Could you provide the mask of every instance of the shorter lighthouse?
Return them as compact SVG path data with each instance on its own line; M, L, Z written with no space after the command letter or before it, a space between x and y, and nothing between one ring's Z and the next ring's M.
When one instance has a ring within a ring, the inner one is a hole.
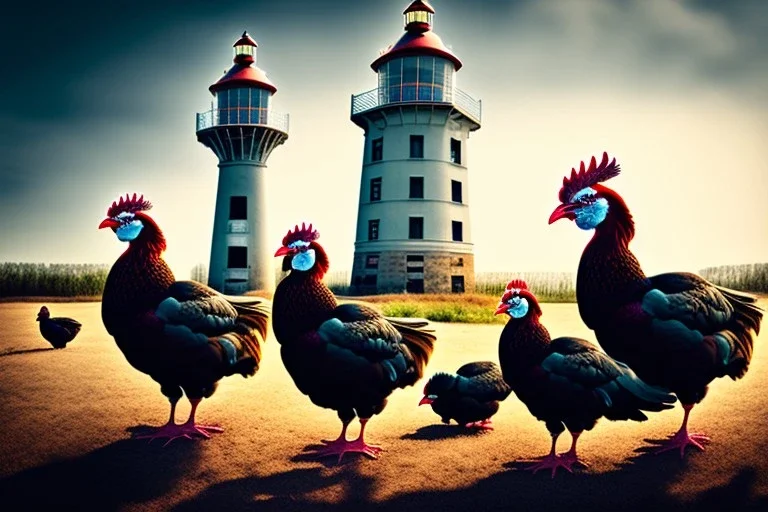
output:
M474 291L475 282L469 211L468 140L470 133L481 127L481 103L455 86L455 75L463 64L432 30L434 10L426 0L415 0L404 10L405 34L370 64L378 76L378 88L352 96L351 120L363 130L365 136L354 256L351 285L354 293L437 293Z
M208 88L215 98L210 111L197 114L197 140L213 151L219 161L219 173L212 241L208 285L224 293L236 294L251 290L273 290L275 281L274 260L268 235L266 162L273 149L284 142L288 136L288 116L274 111L271 105L272 96L278 89L267 77L264 71L255 66L257 44L245 31L234 45L234 65L215 83Z

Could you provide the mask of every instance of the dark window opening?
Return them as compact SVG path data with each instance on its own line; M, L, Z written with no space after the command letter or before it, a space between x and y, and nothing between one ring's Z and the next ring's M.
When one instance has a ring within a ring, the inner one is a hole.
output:
M452 293L464 293L464 276L451 276L451 287Z
M452 221L452 240L455 241L459 241L459 242L463 241L463 225L461 221Z
M423 217L409 217L409 239L423 239Z
M366 261L365 268L370 269L376 269L378 268L379 260L379 255L369 255L366 257Z
M379 236L379 219L368 220L368 240L378 240Z
M247 268L247 247L237 246L228 246L228 259L227 268Z
M461 141L453 138L451 138L450 145L450 161L457 164L461 164Z
M377 275L375 274L366 274L363 278L363 285L371 286L375 286L377 283Z
M463 267L464 265L464 261L462 257L458 257L455 266L459 267Z
M424 177L415 177L410 177L410 181L409 198L424 198Z
M423 265L424 260L424 256L422 255L407 255L406 260L408 262L421 262Z
M424 158L424 139L423 135L410 135L410 158Z
M462 184L460 181L452 180L451 182L452 202L462 203Z
M382 178L378 177L370 180L370 201L381 201L381 192Z
M406 292L411 293L424 293L424 279L411 279L409 278L406 283Z
M247 220L247 196L230 196L229 220Z
M382 160L383 156L383 138L372 139L372 155L371 159L373 162Z

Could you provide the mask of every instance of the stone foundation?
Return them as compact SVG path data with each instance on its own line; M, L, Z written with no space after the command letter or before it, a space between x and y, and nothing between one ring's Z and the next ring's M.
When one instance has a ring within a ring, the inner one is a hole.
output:
M474 292L475 288L474 255L465 253L412 251L383 251L381 252L356 252L353 261L351 292L358 295L396 293L461 293L461 278L463 278L463 292ZM374 260L378 255L378 261Z

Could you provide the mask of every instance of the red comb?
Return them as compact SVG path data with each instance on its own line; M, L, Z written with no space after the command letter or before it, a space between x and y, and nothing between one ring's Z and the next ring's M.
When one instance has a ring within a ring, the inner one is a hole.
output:
M296 225L293 231L289 230L282 241L283 246L288 246L289 244L300 240L306 242L310 242L319 238L319 232L313 229L311 222L307 228L303 222L300 229L298 225Z
M609 162L607 152L604 152L602 160L599 167L594 156L591 159L589 168L585 170L585 165L583 161L581 163L579 173L573 167L570 177L564 177L562 187L559 192L559 198L562 203L568 203L574 194L583 189L614 177L620 173L620 167L614 158Z
M152 204L148 201L143 199L143 195L137 198L137 194L134 192L132 199L127 193L124 199L121 195L119 202L114 200L107 212L107 217L114 218L121 213L126 212L136 213L135 212L148 210L152 208Z
M525 281L521 279L513 279L507 284L506 289L507 290L517 289L524 290L528 290L528 287Z

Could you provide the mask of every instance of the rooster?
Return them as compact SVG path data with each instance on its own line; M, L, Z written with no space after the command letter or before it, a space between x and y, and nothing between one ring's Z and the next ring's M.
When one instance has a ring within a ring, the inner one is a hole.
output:
M523 280L511 280L508 285L494 314L506 314L510 317L500 336L499 345L499 357L504 377L517 396L537 419L544 422L552 438L551 452L527 469L535 472L544 469L551 469L552 478L560 466L571 472L574 465L588 466L576 453L577 440L584 430L591 430L599 419L645 421L648 417L641 411L659 411L673 407L676 398L665 390L650 386L638 378L630 368L606 355L586 340L572 337L560 337L552 340L546 327L539 322L543 312L536 298ZM572 436L572 443L569 452L556 454L556 440L566 427Z
M452 418L462 426L484 430L493 430L491 417L498 412L500 403L511 393L511 389L504 380L499 365L490 361L468 363L460 367L455 374L439 372L432 376L426 384L419 405L430 405L435 413L439 415L443 423L448 424Z
M54 349L60 349L65 348L67 344L74 339L79 332L82 326L79 322L71 318L63 317L57 317L51 318L49 310L46 306L42 306L35 320L39 322L39 327L41 335L52 345Z
M698 275L682 272L647 276L628 246L635 233L634 221L625 202L617 192L599 183L619 175L620 166L605 153L599 166L593 156L587 169L583 161L578 173L573 168L570 177L564 178L559 194L560 204L550 215L549 224L564 218L572 220L583 230L595 230L582 255L577 274L577 298L581 319L595 332L598 342L608 354L626 363L646 382L673 390L685 410L680 430L661 443L660 452L678 449L682 458L689 444L702 451L710 439L706 434L688 432L688 420L692 407L704 399L709 385L715 378L727 376L735 380L744 376L750 363L755 335L759 333L762 314L754 296L714 285Z
M128 247L111 268L106 281L102 299L102 319L106 329L112 336L130 364L159 383L161 391L171 402L169 423L137 438L167 439L166 445L176 438L209 438L211 434L224 431L218 426L196 424L195 415L199 403L213 394L220 378L238 373L245 377L254 375L258 368L261 356L261 343L265 341L268 321L268 302L259 298L227 297L204 285L191 281L176 281L171 270L162 257L167 243L160 228L146 212L152 205L135 194L113 202L99 228L111 228L120 241L128 242ZM175 424L175 407L184 392L192 405L189 417L184 424Z
M285 366L299 390L318 406L335 410L342 423L341 435L335 440L326 442L314 453L316 457L337 456L340 463L345 452L360 453L375 459L380 455L381 447L365 443L365 426L372 416L382 412L393 390L415 384L421 377L432 352L436 338L424 319L400 319L386 318L372 308L358 304L338 304L335 296L322 280L329 267L328 255L317 241L320 233L303 223L284 237L275 257L283 256L282 269L290 273L277 285L273 300L273 327L276 338L281 345L281 356ZM346 434L348 426L356 416L360 422L360 433L355 441L347 441Z

